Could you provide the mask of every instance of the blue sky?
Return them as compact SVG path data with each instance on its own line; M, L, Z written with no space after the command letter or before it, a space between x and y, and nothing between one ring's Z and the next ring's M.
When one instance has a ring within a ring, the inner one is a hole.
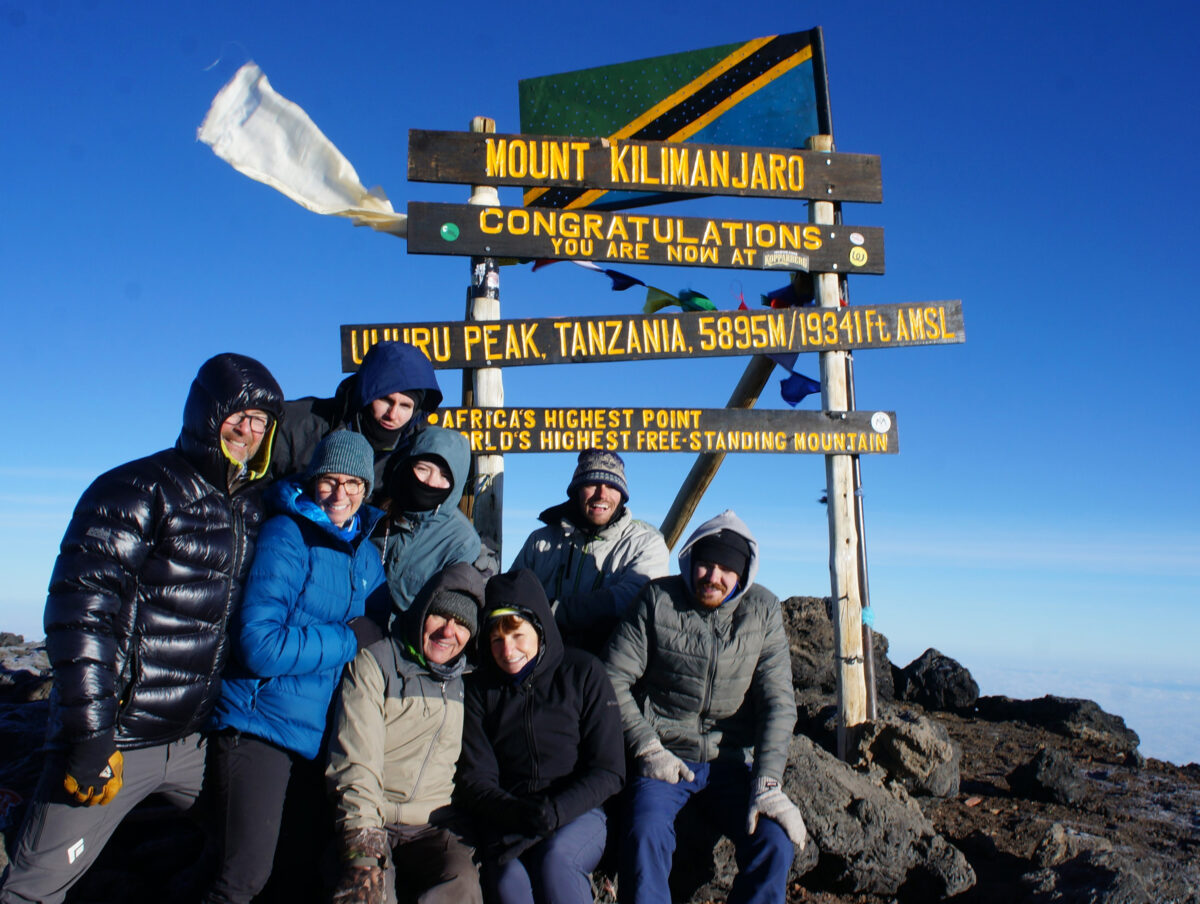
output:
M888 274L851 280L854 304L962 298L968 341L960 346L858 352L856 370L859 406L897 411L901 454L863 458L872 604L900 665L931 645L989 676L983 690L1027 696L1095 687L1098 674L1118 691L1089 693L1118 713L1136 704L1118 688L1169 670L1181 687L1176 724L1200 722L1194 640L1200 627L1199 422L1190 410L1199 322L1193 281L1200 179L1190 157L1200 141L1194 7L1181 3L762 3L454 4L219 2L165 4L0 0L0 268L5 317L0 373L7 441L0 448L0 628L38 636L45 583L76 497L101 470L173 443L189 381L204 358L229 349L261 358L291 396L330 393L339 378L338 324L460 318L469 271L464 258L407 256L403 241L312 214L231 169L194 138L212 97L244 61L256 60L279 92L302 106L355 166L366 185L381 185L399 209L406 200L465 201L466 187L406 183L407 129L466 129L473 114L494 116L500 131L518 131L517 79L823 26L838 149L882 156L884 204L845 206L847 223L884 226ZM829 592L823 462L815 456L730 455L698 511L700 520L732 506L756 532L765 552L761 580L781 596ZM509 405L722 406L745 362L712 360L512 369L504 375ZM501 311L511 317L637 312L642 300L574 267L504 268ZM510 559L542 508L562 497L573 455L507 457L504 560ZM691 287L727 308L780 285L778 274L640 266L623 268L672 292ZM688 455L628 455L634 514L658 524L692 460ZM1150 754L1200 760L1200 740L1173 733L1172 721L1126 713ZM803 203L707 201L672 206L685 216L714 211L803 221ZM1012 678L1017 665L1048 675L1040 690ZM458 373L442 374L448 401L457 401ZM761 405L784 407L770 388Z

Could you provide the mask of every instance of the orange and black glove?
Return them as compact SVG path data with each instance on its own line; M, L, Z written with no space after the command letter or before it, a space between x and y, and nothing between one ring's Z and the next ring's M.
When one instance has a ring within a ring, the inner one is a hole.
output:
M107 736L76 743L69 751L63 787L77 802L89 806L109 804L121 789L123 782L123 756L114 746L113 740Z

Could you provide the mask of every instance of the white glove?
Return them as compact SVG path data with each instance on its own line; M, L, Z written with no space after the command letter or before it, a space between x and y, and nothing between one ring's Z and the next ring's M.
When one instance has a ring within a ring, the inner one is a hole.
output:
M694 780L694 774L684 761L665 749L659 740L655 740L636 754L637 766L640 775L672 784L677 784L681 779L689 782Z
M807 831L800 811L781 789L779 782L770 778L760 777L754 780L752 797L747 822L747 833L752 834L756 831L760 814L777 822L783 829L793 844L803 850L807 840Z

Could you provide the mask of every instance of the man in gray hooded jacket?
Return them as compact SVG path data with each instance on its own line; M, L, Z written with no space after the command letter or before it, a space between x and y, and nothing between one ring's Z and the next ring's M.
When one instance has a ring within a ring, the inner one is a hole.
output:
M601 655L616 622L623 616L637 594L650 579L667 575L669 553L660 532L651 525L633 517L626 505L630 497L622 458L614 452L590 449L581 452L567 491L568 500L543 511L538 517L546 525L532 532L512 563L512 569L528 568L536 574L552 606L564 643Z
M783 902L795 845L804 846L807 836L802 815L780 788L796 714L789 654L778 598L754 581L758 566L758 544L744 523L730 510L702 524L683 545L679 557L681 574L650 581L615 630L607 652L607 668L620 706L626 746L634 761L621 848L619 899L624 903L670 901L668 882L675 842L674 817L694 797L706 799L723 832L735 843L739 871L729 896L729 902Z

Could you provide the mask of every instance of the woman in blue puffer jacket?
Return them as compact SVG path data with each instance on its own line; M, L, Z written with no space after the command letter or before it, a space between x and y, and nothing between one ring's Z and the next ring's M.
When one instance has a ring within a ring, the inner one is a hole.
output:
M312 781L306 780L322 748L330 702L343 668L360 648L382 637L379 625L390 605L379 551L366 539L383 512L363 503L372 491L375 458L369 442L359 434L340 429L319 444L302 483L284 479L270 489L267 501L277 514L263 525L239 615L233 628L234 659L226 672L211 727L217 732L209 747L223 863L206 901L249 902L269 879L290 777L294 794L312 793L319 798L321 788L319 763Z

